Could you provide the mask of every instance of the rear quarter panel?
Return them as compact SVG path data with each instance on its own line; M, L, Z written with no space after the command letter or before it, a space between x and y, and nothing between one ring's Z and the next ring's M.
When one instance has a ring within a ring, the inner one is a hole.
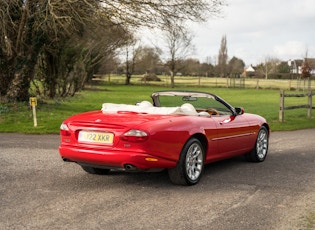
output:
M211 149L216 150L216 144L211 141L216 135L216 127L211 117L183 116L174 116L152 122L150 122L143 124L138 128L146 130L150 133L149 141L145 145L146 150L151 152L149 153L153 155L164 156L165 158L177 161L184 145L192 136L200 134L206 137L208 143L202 143L206 146L210 145ZM205 132L205 125L207 125L208 133Z

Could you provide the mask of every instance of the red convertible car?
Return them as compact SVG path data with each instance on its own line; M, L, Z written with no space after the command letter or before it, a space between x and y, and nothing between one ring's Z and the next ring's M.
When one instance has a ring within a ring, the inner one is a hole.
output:
M262 117L257 115L244 113L244 109L232 106L218 96L209 93L188 91L159 91L152 94L152 103L148 101L139 102L135 105L104 103L101 110L83 113L70 117L63 122L60 127L61 141L59 151L63 160L67 162L74 162L80 165L86 172L94 174L107 174L112 170L137 171L154 171L167 169L171 183L185 185L193 185L198 183L202 175L205 164L243 154L251 162L263 162L267 156L270 130L267 121Z

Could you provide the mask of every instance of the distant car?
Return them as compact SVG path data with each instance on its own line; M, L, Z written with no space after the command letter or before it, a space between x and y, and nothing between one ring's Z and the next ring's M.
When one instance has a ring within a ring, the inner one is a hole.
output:
M158 91L151 95L153 102L145 101L132 105L122 104L104 103L101 110L83 113L71 117L65 120L60 126L61 141L59 152L64 161L77 163L87 172L93 174L107 174L112 170L137 171L155 171L167 169L171 183L183 185L193 185L198 183L204 170L204 165L216 161L244 154L249 161L256 162L263 162L267 156L269 141L269 126L266 120L258 115L244 113L244 108L233 107L218 96L209 93L188 91Z

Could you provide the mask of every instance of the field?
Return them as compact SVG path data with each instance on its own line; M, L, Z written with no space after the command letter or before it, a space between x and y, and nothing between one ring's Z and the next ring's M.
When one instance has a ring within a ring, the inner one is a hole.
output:
M274 79L237 78L198 77L190 76L175 76L175 85L179 87L199 87L232 88L260 89L276 89L304 91L308 88L309 83L314 92L315 89L315 80L313 79L309 82L307 80L299 79L286 80ZM150 85L167 87L171 87L170 78L171 77L163 75L164 76L157 76L162 80L159 82L147 82L141 81L142 76L133 76L130 83L137 85ZM108 84L124 84L125 80L123 76L115 75L105 75L100 78Z
M101 109L102 103L108 102L132 104L144 100L151 100L150 96L152 92L160 90L169 90L169 80L167 77L160 82L141 82L139 78L133 78L130 86L123 85L124 81L124 77L111 76L107 76L100 79L95 79L81 92L71 98L51 100L43 100L38 97L37 116L37 127L34 128L32 112L27 102L23 103L9 104L0 103L0 132L38 133L41 134L45 133L54 134L59 133L59 127L63 120L71 115L86 111ZM307 109L297 109L285 111L285 120L283 123L279 122L279 103L280 93L279 88L287 90L291 89L291 93L297 92L292 85L297 85L296 81L278 81L279 85L273 84L269 81L259 80L257 88L257 80L253 79L249 82L246 78L245 87L237 87L237 81L233 86L227 84L228 79L210 78L198 78L178 77L174 79L176 85L175 90L192 90L210 92L218 95L226 100L234 106L244 107L245 112L258 114L265 117L268 121L273 131L302 129L311 128L315 128L314 114L311 118L307 118ZM289 98L285 100L285 105L307 104L307 98ZM303 86L303 82L300 82L300 86ZM315 84L312 82L312 89ZM302 87L299 92L301 94Z

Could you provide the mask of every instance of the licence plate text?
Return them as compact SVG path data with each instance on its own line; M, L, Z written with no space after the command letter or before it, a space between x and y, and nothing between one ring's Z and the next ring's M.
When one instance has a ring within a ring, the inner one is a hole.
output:
M113 143L113 139L114 135L111 133L104 133L96 132L80 131L78 139L79 142L85 142L96 143L111 144Z

